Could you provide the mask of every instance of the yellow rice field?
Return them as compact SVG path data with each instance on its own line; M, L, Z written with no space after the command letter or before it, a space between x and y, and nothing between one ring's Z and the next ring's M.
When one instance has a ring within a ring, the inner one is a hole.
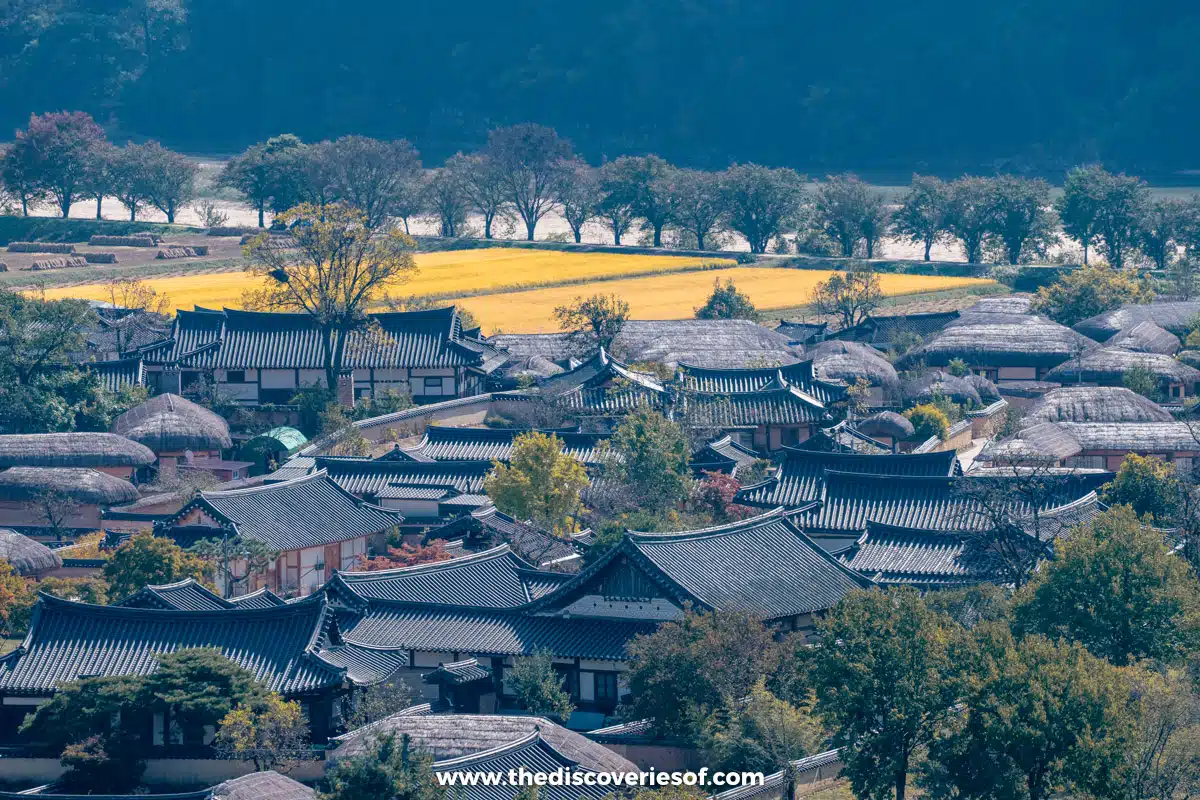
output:
M515 289L616 276L634 276L695 269L706 265L727 266L735 263L732 259L605 253L585 253L509 248L489 248L416 254L418 272L407 281L389 288L389 293L397 296L420 295L461 295L511 288ZM169 297L176 308L190 308L194 305L219 308L239 306L245 290L259 287L259 280L247 274L234 272L201 274L145 279L145 283ZM104 287L97 285L80 285L47 290L48 298L70 297L105 300Z
M834 273L829 271L750 267L738 267L711 271L624 279L464 298L455 302L471 311L487 334L502 330L512 332L547 332L559 329L553 318L553 308L570 302L577 296L616 293L630 304L632 317L638 319L679 319L692 317L695 308L703 304L712 290L714 279L732 279L739 290L748 295L759 310L789 308L806 304L814 287ZM883 293L890 296L928 292L976 286L994 285L994 281L975 278L880 274Z

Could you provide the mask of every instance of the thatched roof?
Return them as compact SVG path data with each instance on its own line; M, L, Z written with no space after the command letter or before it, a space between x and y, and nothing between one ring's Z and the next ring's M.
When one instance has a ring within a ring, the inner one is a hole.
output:
M110 433L77 432L73 433L19 434L0 436L0 468L19 466L54 467L137 467L152 464L156 457L147 447L122 436Z
M35 499L48 492L58 493L84 504L93 504L109 506L136 501L139 496L135 487L127 481L92 469L79 468L14 467L0 473L0 499L21 502Z
M220 450L232 447L228 423L217 414L180 396L172 394L161 394L125 412L114 421L113 428L115 432L141 443L157 453L193 450Z
M800 349L792 346L788 336L760 325L750 320L712 320L685 319L681 320L630 320L626 322L610 348L616 356L628 363L655 362L673 366L680 363L709 368L738 368L767 365L785 366L800 361Z
M213 800L312 800L316 795L315 790L291 778L270 770L263 772L256 772L223 782L211 790Z
M413 716L402 712L331 740L337 747L327 753L327 760L335 761L361 754L375 736L391 733L410 736L413 749L430 754L436 762L486 751L514 742L536 732L552 747L584 768L599 771L623 772L637 769L630 762L607 748L542 717L466 714Z
M1132 351L1173 355L1181 348L1180 339L1152 321L1147 320L1138 323L1117 333L1107 341L1105 345L1125 348Z
M961 359L972 365L993 366L1055 366L1087 348L1096 346L1090 339L1068 328L1041 316L1021 314L964 312L958 320L950 323L931 339L907 354L903 362L908 365L923 359L929 366L945 366L955 359Z
M1184 363L1194 367L1200 368L1200 350L1189 350L1181 350L1175 354L1177 359Z
M993 313L1016 314L1029 314L1032 301L1031 296L1015 295L983 298L974 305L966 309L962 313Z
M1045 377L1049 380L1056 380L1066 384L1079 381L1121 383L1124 375L1131 369L1138 367L1148 370L1164 383L1195 384L1200 378L1200 371L1169 356L1156 353L1135 352L1118 347L1105 347L1086 353L1080 358L1074 358L1049 371Z
M858 421L854 424L856 430L868 436L887 436L898 440L902 440L912 436L915 430L913 424L902 415L892 411L883 411Z
M1172 422L1172 415L1150 400L1124 387L1071 386L1052 390L1036 401L1026 410L1025 419L1030 425L1036 422Z
M821 377L831 380L840 380L852 385L860 377L865 379L872 385L892 389L898 388L900 381L895 369L879 351L867 345L851 341L831 340L814 345L806 349L806 357L811 359L814 367Z
M1126 305L1081 321L1074 326L1075 330L1097 341L1106 341L1121 331L1128 329L1141 322L1150 321L1178 336L1185 336L1190 332L1192 319L1200 312L1200 300L1161 302L1139 305Z
M52 550L45 545L9 529L0 529L0 560L7 561L17 573L24 576L44 573L62 566L62 559Z
M966 404L983 405L983 399L973 384L964 378L955 376L940 370L933 370L924 373L915 379L904 383L903 392L906 399L916 401L927 401L942 395L957 404Z
M1079 453L1082 449L1080 444L1062 425L1053 423L1040 423L1024 429L1008 440L992 443L986 446L977 459L984 462L995 462L1018 461L1026 459L1045 459L1060 461Z

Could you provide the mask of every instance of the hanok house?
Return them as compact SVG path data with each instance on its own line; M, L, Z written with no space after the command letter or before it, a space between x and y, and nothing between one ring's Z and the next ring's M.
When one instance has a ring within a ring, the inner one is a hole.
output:
M922 362L929 367L945 367L955 360L964 361L970 370L995 382L1042 380L1049 371L1095 346L1093 341L1069 328L1037 315L966 311L922 345L908 352L900 362L900 366L905 367Z
M292 481L236 490L203 492L172 516L155 524L155 530L187 547L200 540L240 537L261 542L277 555L262 573L249 573L245 562L232 565L234 586L223 586L224 576L218 574L218 587L222 594L233 595L265 588L284 595L307 595L317 589L339 569L350 569L368 552L371 537L386 537L402 520L397 512L368 504L337 485L322 471Z
M394 676L405 678L411 686L421 686L431 700L440 694L442 683L422 683L422 677L440 667L475 659L478 667L490 671L495 699L489 702L499 709L516 707L513 691L504 679L515 658L550 649L578 709L570 723L571 728L596 728L616 706L621 689L619 675L625 670L626 644L636 635L653 631L655 622L636 619L581 618L528 612L530 602L546 596L572 576L538 569L514 556L506 546L493 551L394 570L360 573L339 573L322 591L338 609L345 648L356 648L353 658L387 663ZM481 702L485 693L474 689Z
M585 542L591 531L586 531L567 537L558 536L529 522L518 521L490 504L458 517L443 525L426 531L428 541L439 540L459 544L466 551L477 552L506 544L523 559L543 569L573 572L579 570L586 547Z
M19 742L17 731L26 714L55 694L62 685L85 677L148 674L156 669L158 656L186 648L211 647L251 672L265 688L302 703L316 743L325 740L334 722L335 699L349 688L346 670L320 657L321 648L339 642L336 624L323 596L271 608L187 611L87 605L41 594L33 613L29 633L18 648L0 660L0 741ZM194 747L210 744L214 730L189 730L178 725L167 706L140 722L144 744L155 748Z
M69 433L19 434L0 436L0 469L13 467L74 468L88 468L127 480L133 480L139 471L153 463L156 456L147 447L126 437L109 433L74 432Z
M162 610L204 611L227 610L237 608L266 608L286 604L285 600L267 589L228 599L221 597L193 579L189 578L171 584L148 585L134 594L113 605Z
M512 455L514 439L531 431L522 429L471 428L431 425L426 428L421 442L409 447L398 447L382 458L401 461L509 461ZM563 452L584 464L598 464L600 460L599 446L610 437L606 434L547 430L538 432L557 437L563 443Z
M302 387L326 385L324 348L313 318L307 314L255 312L226 309L222 311L199 309L178 312L171 337L147 353L151 381L162 391L178 393L202 377L212 380L222 394L241 405L286 404ZM377 330L352 332L346 342L344 368L349 374L341 398L344 403L390 390L408 393L419 403L480 393L486 370L500 366L491 348L464 335L454 306L435 310L372 314Z
M826 381L839 381L848 386L863 381L869 389L866 401L872 406L879 406L894 400L899 388L900 381L895 368L882 353L868 345L851 341L827 340L807 348L805 356L811 360L816 374Z
M681 364L678 373L682 386L682 402L676 410L691 426L714 428L728 432L739 445L760 452L769 452L804 441L818 428L834 420L835 409L846 397L846 386L818 378L814 373L813 364L806 361L783 367L726 369L717 369Z
M210 471L221 481L247 477L249 464L245 462L223 462L222 456L232 445L228 424L223 418L206 408L175 394L160 394L118 416L113 423L114 432L142 444L154 453L159 471L165 475L175 475L180 468Z
M987 582L999 582L999 566L994 556L981 546L980 539L961 534L886 525L872 522L860 538L837 554L842 563L881 584L907 584L929 589L951 588Z
M543 380L537 388L538 395L573 412L603 417L621 415L630 410L645 406L665 411L669 408L670 400L663 382L656 377L636 370L612 357L603 347L594 356L569 371L554 375Z
M106 509L134 502L139 496L137 489L128 481L91 468L71 467L50 468L38 467L13 467L0 473L0 526L17 529L27 533L45 533L54 528L89 532L101 528L101 516Z
M576 576L531 605L529 610L573 618L616 618L663 621L681 618L687 606L704 611L734 611L748 614L784 630L811 632L814 617L836 604L849 591L872 586L869 580L845 567L806 536L779 508L750 519L709 528L668 533L628 533L617 545Z
M1200 300L1159 302L1135 305L1125 305L1078 322L1074 327L1076 331L1098 342L1105 342L1122 331L1128 330L1143 322L1150 322L1180 338L1186 337L1193 329L1193 320L1200 311Z
M1121 386L1130 371L1136 369L1145 370L1152 376L1158 391L1165 397L1176 400L1195 395L1197 383L1200 379L1200 371L1168 355L1128 350L1122 347L1106 347L1095 349L1063 363L1046 374L1047 379L1065 384L1083 384L1107 386Z
M855 326L844 328L828 337L832 339L859 342L886 353L894 347L901 348L910 347L939 332L948 324L958 319L961 313L957 311L871 316Z
M1184 473L1190 473L1194 459L1200 452L1200 433L1187 422L1062 422L1036 424L1017 433L1015 437L987 445L977 460L985 463L1042 465L1117 471L1125 457L1131 453L1160 459L1174 464Z
M402 529L406 535L418 533L426 527L488 505L490 501L484 491L484 480L493 467L491 461L396 461L387 456L377 460L318 456L313 459L312 469L325 470L331 479L348 492L369 502L400 513L405 521Z
M1147 398L1123 387L1075 386L1064 386L1048 392L1028 407L1022 419L1024 423L1031 426L1041 422L1098 422L1121 423L1144 422L1175 422L1174 417L1166 410Z

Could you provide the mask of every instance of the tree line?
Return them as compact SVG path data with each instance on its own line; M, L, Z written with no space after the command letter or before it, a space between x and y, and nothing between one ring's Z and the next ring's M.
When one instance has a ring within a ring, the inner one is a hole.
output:
M592 222L608 230L615 245L644 230L648 245L718 250L733 233L746 240L753 254L773 252L873 258L882 255L881 243L890 236L921 246L927 262L935 246L958 244L966 261L1017 264L1046 259L1063 237L1077 244L1084 264L1097 249L1109 264L1120 269L1134 258L1162 270L1200 250L1200 199L1153 198L1144 180L1090 164L1067 173L1062 195L1053 201L1047 181L1008 175L947 180L915 174L908 192L895 203L853 174L831 175L810 190L807 178L791 169L737 163L717 173L678 167L655 155L620 156L595 168L576 154L570 142L545 125L523 124L492 129L486 146L477 152L458 152L433 169L424 169L418 150L407 140L388 141L354 135L309 144L289 133L255 144L225 164L218 182L238 192L257 213L259 226L265 226L267 211L278 214L306 202L319 207L336 202L361 210L371 230L398 220L408 233L412 218L433 219L442 237L495 236L499 224L518 224L533 241L539 223L552 211L561 214L577 243ZM26 214L39 203L53 203L64 217L75 200L94 197L99 218L104 196L116 196L135 220L138 210L153 205L173 222L178 211L195 196L196 164L154 142L114 147L91 117L81 111L34 115L5 154L1 182ZM482 220L482 232L471 230L471 218Z

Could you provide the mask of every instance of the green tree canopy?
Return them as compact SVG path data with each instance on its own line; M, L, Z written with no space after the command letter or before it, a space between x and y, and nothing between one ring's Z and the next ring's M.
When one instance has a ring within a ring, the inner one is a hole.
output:
M894 216L894 231L908 241L923 246L925 261L930 261L932 246L949 238L946 230L949 193L946 183L935 177L913 174L909 192Z
M904 587L887 591L859 591L848 594L818 623L822 644L815 653L810 674L818 696L817 710L833 732L833 742L843 748L844 777L848 778L857 797L878 800L905 797L909 774L916 757L950 718L963 689L961 670L966 634L947 616L929 609L915 589Z
M104 566L103 574L109 585L110 596L115 600L124 599L148 585L158 585L176 582L188 578L204 581L206 574L205 564L200 558L185 551L170 539L143 532L120 546Z
M574 709L571 699L563 685L563 676L554 669L552 652L548 650L539 650L528 656L515 659L513 667L506 675L522 708L532 714L546 716L564 723L569 719Z
M1120 666L1148 657L1173 664L1195 651L1200 639L1200 586L1189 563L1166 546L1161 532L1149 527L1127 506L1117 506L1079 527L1058 541L1056 558L1045 565L1019 597L1014 612L1019 629L1080 642L1094 654Z
M688 442L682 426L652 409L643 407L626 415L606 444L605 470L607 474L622 482L640 507L659 510L683 500L691 483Z
M609 349L630 316L630 305L615 294L606 295L596 294L585 299L577 296L571 304L555 307L554 314L562 330L570 333L581 350L592 349L597 345Z
M366 752L352 757L338 760L326 773L318 794L319 800L362 800L369 798L384 800L442 800L447 794L437 783L431 768L432 758L427 755L414 752L408 735L398 739L394 734L388 733L372 739Z
M767 774L783 769L789 762L811 754L821 746L826 735L812 711L811 701L799 707L774 695L766 686L766 678L760 678L746 698L739 699L717 713L711 715L705 723L700 744L706 763L716 770L733 771L760 771Z
M751 320L756 318L756 309L749 297L738 290L735 286L732 279L728 279L723 285L719 278L714 280L714 288L704 305L695 310L696 319L744 319Z
M1060 324L1071 326L1080 321L1127 304L1149 302L1153 296L1151 288L1136 276L1103 266L1086 266L1065 272L1053 284L1039 288L1033 303L1033 310L1044 314Z
M1102 486L1102 500L1109 505L1127 505L1139 516L1150 515L1164 524L1173 523L1184 501L1183 493L1185 489L1174 465L1155 458L1129 454L1122 462L1113 481Z
M560 533L569 530L581 506L580 494L589 482L582 464L564 452L562 441L553 435L532 431L514 438L512 455L508 464L497 462L485 480L485 491L498 509L521 520L531 520Z
M780 662L781 648L759 620L744 614L725 612L699 613L688 610L681 619L663 624L653 634L637 636L628 646L629 655L630 719L652 719L656 733L696 741L707 718L715 711L747 696L762 676L774 674Z
M979 634L964 698L965 712L953 716L932 744L921 781L930 798L1023 798L1045 800L1065 788L1097 797L1118 797L1127 749L1133 737L1134 708L1127 676L1103 660L1097 659L1079 644L1055 643L1037 635L1018 640L1002 625L988 625Z

